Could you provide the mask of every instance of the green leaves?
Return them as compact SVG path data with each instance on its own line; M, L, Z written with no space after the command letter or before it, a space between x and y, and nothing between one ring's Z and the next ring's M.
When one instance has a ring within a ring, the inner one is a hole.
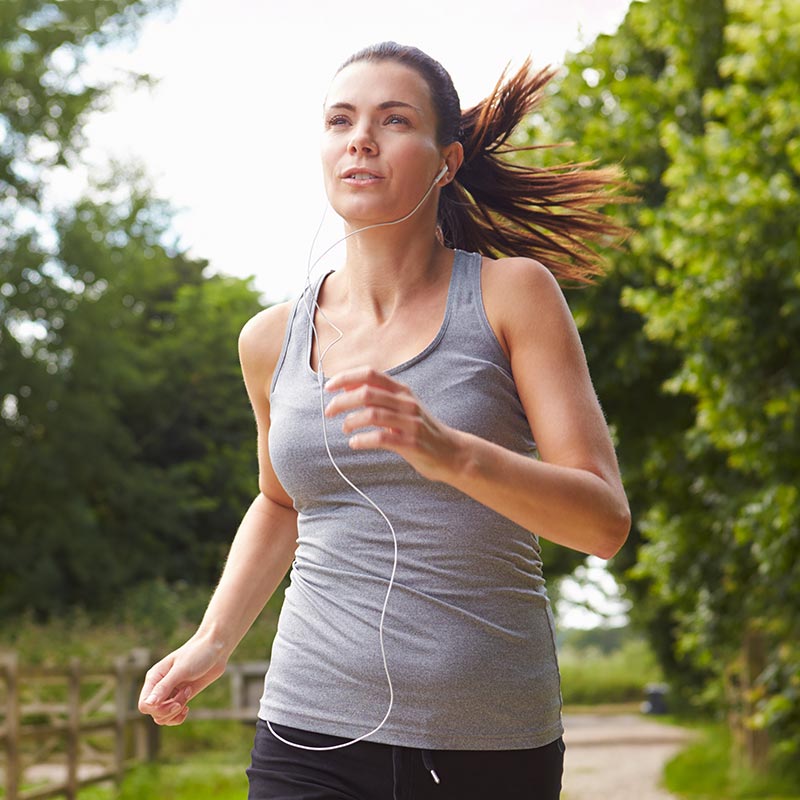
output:
M84 116L107 96L108 86L86 85L79 70L86 48L134 34L143 15L174 4L149 0L68 0L57 4L31 0L0 3L0 121L6 136L0 144L0 441L0 571L0 615L27 610L43 616L77 605L96 609L109 603L123 587L153 578L184 579L210 584L216 579L227 544L257 486L253 419L237 363L237 337L243 323L262 306L249 281L206 276L207 261L189 258L170 243L171 206L156 197L139 169L118 167L91 188L97 200L81 199L73 208L46 215L39 205L41 170L79 153ZM46 237L24 223L32 218Z
M753 723L769 727L784 753L800 751L798 706L784 702L798 692L791 668L800 661L800 509L796 486L800 468L800 360L796 357L800 338L800 224L800 158L800 4L797 0L735 1L653 0L633 3L621 28L567 60L567 72L547 114L552 139L578 141L576 157L620 162L640 187L641 205L617 209L637 231L601 286L570 295L604 411L618 434L618 452L634 514L632 541L611 566L625 580L639 621L646 626L673 680L694 697L720 700L722 682L737 670L748 629L766 631L766 664L745 688L758 702L749 709Z
M204 276L205 261L190 260L160 243L170 224L163 204L135 192L126 202L97 204L86 200L54 222L60 245L58 256L5 277L6 283L18 287L27 275L31 286L16 314L42 328L33 342L6 334L2 343L16 369L3 371L3 396L15 398L16 413L5 419L0 434L5 443L0 485L5 500L0 511L0 546L16 555L0 569L4 613L29 608L46 613L78 603L91 607L105 604L123 585L153 577L214 582L227 543L256 487L254 424L239 370L236 343L241 325L261 307L256 293L246 280ZM10 261L23 260L26 251L15 250Z
M5 136L0 148L0 197L14 201L40 201L42 168L73 163L83 145L82 126L87 114L106 99L110 86L87 83L81 73L86 49L135 35L143 18L149 14L174 7L176 0L63 0L57 4L43 0L5 0L0 6L0 124ZM16 210L16 202L4 202L6 218ZM133 80L148 82L147 76L136 76Z

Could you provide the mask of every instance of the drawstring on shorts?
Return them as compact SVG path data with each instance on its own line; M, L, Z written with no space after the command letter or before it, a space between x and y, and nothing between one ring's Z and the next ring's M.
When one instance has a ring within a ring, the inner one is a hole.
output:
M435 769L433 761L433 756L431 750L422 749L421 752L423 764L426 770L430 772L434 781L437 785L441 783L440 779Z
M441 780L435 768L433 752L427 749L419 749L400 746L393 746L392 750L393 784L393 800L403 800L407 797L407 793L410 789L413 779L412 772L416 771L415 760L415 749L420 755L424 769L429 772L432 779L437 785L441 784Z

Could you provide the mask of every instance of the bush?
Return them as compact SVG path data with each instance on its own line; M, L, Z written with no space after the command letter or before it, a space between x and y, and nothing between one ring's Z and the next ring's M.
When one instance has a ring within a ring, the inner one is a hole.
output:
M643 700L645 684L662 680L662 674L648 645L644 640L628 638L617 649L604 652L599 645L580 647L568 642L560 648L559 663L562 681L562 693L565 704L600 704L629 702Z
M765 774L756 774L737 764L731 735L723 723L701 726L702 736L683 750L667 764L664 775L666 788L671 792L689 800L703 800L723 797L735 800L750 798L760 798L764 800L800 800L800 768L795 764L774 760Z
M4 650L16 651L24 664L60 666L77 657L86 663L101 667L111 665L115 658L135 648L148 648L155 654L164 654L177 647L193 634L202 617L213 588L205 586L192 586L182 582L169 584L161 580L153 580L130 588L114 606L102 612L88 612L79 608L44 622L37 622L32 613L0 626L0 654ZM275 593L260 616L234 653L235 660L256 660L269 658L284 590L281 586Z

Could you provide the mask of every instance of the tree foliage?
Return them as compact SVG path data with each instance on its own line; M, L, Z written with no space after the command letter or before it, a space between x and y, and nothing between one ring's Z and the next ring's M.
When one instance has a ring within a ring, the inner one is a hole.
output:
M69 166L77 160L85 143L81 127L88 113L102 107L114 84L93 84L83 80L81 73L88 49L135 37L145 16L174 7L176 0L62 0L58 3L45 0L4 0L0 7L0 126L4 137L0 141L0 195L3 199L3 225L7 225L22 204L38 212L42 197L42 170L58 165ZM130 86L151 81L147 75L129 75Z
M547 123L536 119L528 135L535 142L543 125L547 136L576 141L577 157L620 162L638 186L639 206L616 209L637 231L627 251L615 258L612 274L597 288L571 295L601 400L618 439L620 460L635 515L632 541L611 566L627 585L637 620L646 627L671 678L703 699L722 703L723 689L751 728L769 729L781 753L800 751L800 513L797 478L800 473L799 382L800 301L798 209L800 205L800 1L768 0L758 5L734 0L654 0L633 3L621 28L568 59L567 72L549 106Z
M202 274L207 264L166 248L162 241L169 218L151 196L134 193L121 203L83 201L56 219L57 255L40 252L26 234L5 251L4 290L15 309L5 308L3 389L0 548L15 555L1 569L3 611L27 608L47 612L78 603L95 607L106 602L125 585L156 576L209 583L215 578L232 532L257 487L253 420L237 364L236 341L241 325L260 308L257 294L245 280ZM14 324L23 312L27 325Z
M206 274L207 261L189 258L168 242L172 210L156 198L138 170L117 167L74 207L46 214L42 206L44 169L79 157L84 116L103 102L110 86L83 86L74 68L89 43L100 44L133 34L141 17L166 3L80 0L55 4L20 0L3 4L0 19L0 67L4 138L0 152L0 178L3 190L0 301L0 551L0 614L28 609L43 615L75 605L97 607L109 603L124 587L153 577L210 583L216 578L228 541L257 486L253 420L239 370L235 343L243 322L262 307L250 282Z

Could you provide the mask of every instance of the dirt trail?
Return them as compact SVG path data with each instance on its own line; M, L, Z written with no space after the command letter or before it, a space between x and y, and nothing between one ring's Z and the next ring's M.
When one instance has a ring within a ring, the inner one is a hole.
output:
M604 715L582 714L564 714L566 748L562 800L668 800L674 797L660 786L664 764L691 739L692 733L684 729L659 723L650 718L632 713Z

